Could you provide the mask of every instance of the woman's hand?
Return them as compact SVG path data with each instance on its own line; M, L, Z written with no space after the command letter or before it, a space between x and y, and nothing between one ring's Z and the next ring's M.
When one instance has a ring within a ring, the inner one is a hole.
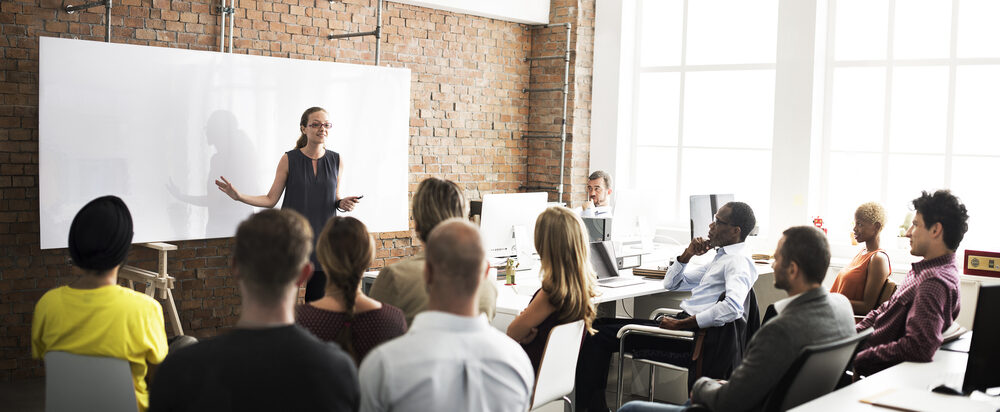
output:
M215 183L220 190L234 200L240 201L240 194L226 178L220 176L221 181L217 179Z
M348 212L353 210L360 201L363 196L351 196L340 199L339 202L338 208Z

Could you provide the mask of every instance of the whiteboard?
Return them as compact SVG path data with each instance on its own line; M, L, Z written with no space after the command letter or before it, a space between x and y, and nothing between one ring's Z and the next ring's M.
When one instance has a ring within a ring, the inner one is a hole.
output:
M232 200L216 188L213 180L222 174L244 195L266 194L282 154L292 149L300 133L298 120L306 107L325 107L333 124L325 148L340 153L344 169L340 182L340 196L365 195L352 215L364 222L372 232L409 231L407 185L410 69L274 58L44 37L40 38L39 99L39 153L40 241L42 249L66 247L69 226L78 209L94 198L110 194L123 198L134 218L134 243L232 237L238 224L256 209Z

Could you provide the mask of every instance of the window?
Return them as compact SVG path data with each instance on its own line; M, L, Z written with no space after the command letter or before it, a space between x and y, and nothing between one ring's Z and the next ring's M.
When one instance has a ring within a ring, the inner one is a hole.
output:
M825 64L822 174L819 204L833 244L849 244L854 207L866 201L879 201L887 208L888 220L883 236L884 247L893 247L903 219L921 190L949 188L970 208L970 229L961 247L997 249L996 237L1000 224L988 214L1000 200L1000 191L986 187L1000 175L1000 41L1000 27L994 23L1000 18L1000 2L993 0L830 0L828 6Z
M636 187L647 193L653 193L651 201L657 205L656 223L660 226L687 228L689 196L693 194L730 193L753 206L758 217L767 216L771 175L771 145L773 130L775 67L778 0L645 0L636 3L635 24L636 49L634 71L632 150L630 169Z

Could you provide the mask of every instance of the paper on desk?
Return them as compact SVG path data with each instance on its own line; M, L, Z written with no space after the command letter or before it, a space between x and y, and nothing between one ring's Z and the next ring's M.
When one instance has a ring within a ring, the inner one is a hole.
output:
M905 411L922 412L954 411L971 412L995 412L996 408L987 403L972 400L966 397L940 394L925 390L910 388L895 388L861 399L860 402L886 408Z

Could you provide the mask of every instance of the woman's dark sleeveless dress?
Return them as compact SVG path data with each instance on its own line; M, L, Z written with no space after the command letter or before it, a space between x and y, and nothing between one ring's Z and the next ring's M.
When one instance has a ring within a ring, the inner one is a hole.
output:
M329 150L317 160L316 173L313 172L312 161L297 148L286 152L288 160L288 174L285 185L284 199L281 208L294 210L305 216L313 230L314 239L319 236L328 219L337 214L336 200L340 159L338 153ZM305 298L307 302L323 297L326 280L314 251L310 258L315 268L315 272L307 284Z

